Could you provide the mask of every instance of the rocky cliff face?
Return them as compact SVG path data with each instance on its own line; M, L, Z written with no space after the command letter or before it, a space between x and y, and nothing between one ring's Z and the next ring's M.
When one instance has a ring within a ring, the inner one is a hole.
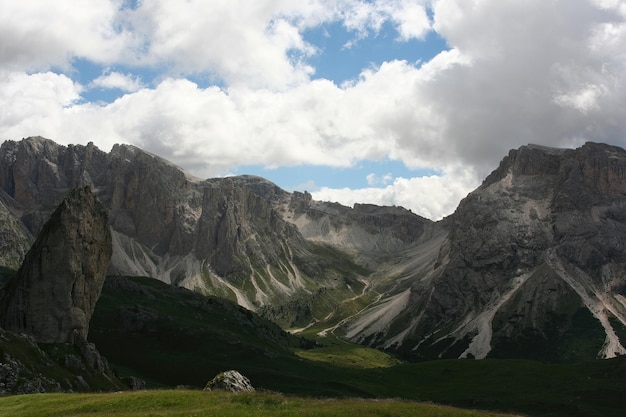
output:
M194 178L166 161L131 146L117 145L107 154L90 145L64 147L39 137L17 142L5 142L0 150L0 199L14 224L0 223L0 232L22 228L21 241L37 234L51 210L72 187L89 184L109 211L113 252L108 273L149 276L204 293L227 297L288 327L318 326L321 335L332 333L366 344L396 351L417 359L443 357L529 357L554 360L608 357L623 353L626 337L625 256L626 232L626 152L620 148L590 143L573 151L530 145L512 151L478 189L466 197L453 215L435 224L402 208L358 205L352 208L312 200L310 193L287 193L262 178L247 176L205 180ZM0 248L5 258L17 255Z
M0 149L0 188L5 191L0 197L19 224L31 235L37 234L51 210L69 190L78 185L90 185L109 212L113 250L108 273L115 275L150 276L171 284L231 299L252 310L264 309L265 313L287 326L324 318L344 299L353 297L362 291L364 270L353 264L355 253L329 252L325 246L329 238L305 239L294 220L296 208L291 206L291 195L264 179L250 176L203 180L191 177L179 168L158 157L131 146L117 144L108 154L91 145L63 147L45 138L30 138L18 142L6 141ZM350 219L356 238L349 239L357 248L367 244L373 250L380 241L387 246L402 246L403 220L397 223L397 237L385 229L396 220L390 218L377 225L367 225L367 217L377 217L385 209L363 206L359 212L360 222ZM391 217L420 219L399 207ZM309 218L308 225L317 220L310 209L308 215L298 212L300 221Z
M86 340L90 319L101 291L112 250L107 214L104 207L91 192L89 187L73 190L63 201L44 226L35 243L27 254L16 276L4 287L0 303L0 328L17 333L24 333L34 336L39 343L75 343L77 339Z
M553 149L531 145L512 151L478 189L463 200L454 214L440 223L448 234L426 260L432 262L432 268L413 270L410 286L402 297L387 295L388 304L395 306L394 317L383 327L373 325L380 303L365 310L345 327L344 334L355 340L400 351L416 358L450 357L529 357L554 360L608 357L625 354L626 302L624 295L626 256L624 250L626 242L626 151L606 145L589 143L576 150Z
M0 265L14 269L18 269L22 260L30 247L31 241L29 232L23 225L11 212L1 200L0 203Z

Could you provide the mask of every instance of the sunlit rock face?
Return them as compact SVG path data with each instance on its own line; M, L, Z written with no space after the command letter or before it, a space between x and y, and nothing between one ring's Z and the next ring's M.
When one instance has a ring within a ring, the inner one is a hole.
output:
M249 379L236 370L229 370L216 375L213 379L206 384L204 390L208 391L212 391L216 390L221 391L228 391L237 393L246 392L256 392Z
M383 327L374 325L375 309L365 310L346 326L346 334L355 340L400 351L415 358L452 357L530 357L551 360L571 360L624 354L624 341L619 338L626 328L626 303L623 297L626 279L626 152L618 147L589 143L578 149L566 150L530 145L511 151L482 185L463 200L454 214L442 222L447 234L437 251L431 251L432 268L415 268L408 291L403 297L389 298L389 308L396 316ZM392 302L403 307L391 309Z
M76 338L86 340L91 316L101 292L112 251L111 240L106 209L97 199L88 187L74 190L65 198L44 226L33 246L27 254L17 274L4 288L0 308L1 327L12 332L32 335L39 343L74 343Z

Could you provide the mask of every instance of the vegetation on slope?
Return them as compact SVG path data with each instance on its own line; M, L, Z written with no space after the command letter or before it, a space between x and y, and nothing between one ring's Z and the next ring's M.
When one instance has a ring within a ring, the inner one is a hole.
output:
M250 416L331 417L348 416L371 417L400 417L409 416L432 417L489 417L504 416L500 414L456 409L432 404L417 403L395 400L379 400L375 401L355 399L334 400L318 399L306 399L273 393L236 394L221 392L210 392L183 390L131 392L109 394L50 394L0 398L0 413L14 417L69 417L90 416L141 417L149 415L165 417L194 416L212 416L231 417Z
M417 401L431 401L462 407L526 413L535 416L622 416L626 401L622 394L626 388L626 358L566 364L549 364L525 360L441 360L428 362L392 364L393 358L383 353L330 338L318 338L317 345L286 333L272 323L230 302L200 295L147 278L115 278L126 286L106 284L92 320L90 338L121 376L132 375L146 379L151 387L173 387L179 385L201 387L217 373L229 369L236 369L248 377L256 388L309 397L364 398L400 398ZM122 318L130 311L137 311L136 317L145 316L142 322Z
M288 334L273 323L227 300L204 296L182 288L171 286L150 278L137 278L109 277L106 282L91 321L89 338L109 361L113 368L122 376L135 376L145 379L150 387L186 385L200 387L218 373L230 369L237 369L259 385L279 390L288 385L298 386L300 377L294 370L300 368L302 360L293 353L292 349L305 347L313 342Z
M109 391L127 388L121 381L109 378L101 373L93 372L77 348L68 344L37 344L30 336L20 335L0 329L0 394L15 393L72 391L83 392L99 390Z

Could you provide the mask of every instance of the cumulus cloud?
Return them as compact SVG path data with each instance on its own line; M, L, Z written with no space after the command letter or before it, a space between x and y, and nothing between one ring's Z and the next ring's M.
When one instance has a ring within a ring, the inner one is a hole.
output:
M617 116L624 103L624 58L593 44L597 31L610 22L623 22L623 17L606 9L599 9L590 1L473 1L441 0L434 3L434 29L445 38L449 45L467 59L467 65L456 65L441 72L420 92L426 101L433 104L446 124L442 138L445 145L467 164L479 167L482 175L509 149L530 142L538 142L556 146L578 144L585 140L605 141L623 143L626 126ZM603 35L624 47L624 43L617 33Z
M191 0L184 3L184 8L177 0L157 0L142 3L138 9L127 13L128 20L136 31L146 40L139 52L141 61L146 64L166 63L175 73L186 74L194 73L213 74L230 85L244 84L256 87L265 86L276 88L304 81L312 71L293 51L305 57L314 52L314 48L304 42L299 31L284 15L294 11L287 2L263 0L240 3L224 0L215 0L208 4L201 0Z
M83 58L99 62L109 62L118 60L132 41L132 36L119 22L119 2L108 0L91 0L87 2L79 0L32 0L26 1L0 0L0 69L15 71L30 71L47 70L53 67L69 67L74 58Z
M224 175L238 165L295 166L304 164L349 168L362 160L401 160L408 168L431 168L443 174L422 178L371 179L370 187L362 190L318 190L316 198L361 201L406 205L423 215L438 218L450 212L462 196L493 168L508 150L531 142L554 146L576 146L587 140L626 145L626 2L617 0L443 0L421 1L397 0L311 0L306 2L263 0L244 2L212 1L210 9L201 1L154 0L129 8L118 0L71 0L19 2L0 0L0 137L13 139L40 134L68 144L92 140L104 149L116 142L130 142L171 160L200 176ZM304 40L304 31L328 22L338 22L353 32L356 41L365 36L376 36L385 24L396 28L398 42L421 38L433 30L450 46L428 62L389 61L367 69L343 86L315 77L308 58L321 51ZM118 88L128 92L113 103L99 105L80 100L85 88L71 78L78 58L113 68L86 88ZM142 82L131 69L148 68L161 74L154 80ZM213 86L200 86L189 78L217 81ZM63 76L50 69L68 67ZM115 70L115 64L124 64L124 73Z
M108 72L93 80L89 85L90 88L115 89L119 89L126 92L133 92L137 91L143 87L143 84L139 76L134 76L131 74L124 74L114 71L112 72Z
M336 202L348 206L352 206L356 203L366 203L389 206L394 205L411 209L414 213L430 219L437 220L453 212L462 198L479 185L473 172L464 168L450 167L450 171L442 174L415 178L397 178L390 184L385 187L371 187L360 189L335 189L324 187L312 193L313 198L317 200Z
M386 185L393 181L393 175L390 173L385 174L381 176L379 176L373 173L371 173L366 176L366 180L369 186Z
M63 129L63 117L65 110L74 105L80 98L81 87L66 76L48 72L29 75L19 72L12 72L6 73L0 72L0 130L0 136L4 139L18 139L38 132L61 133Z

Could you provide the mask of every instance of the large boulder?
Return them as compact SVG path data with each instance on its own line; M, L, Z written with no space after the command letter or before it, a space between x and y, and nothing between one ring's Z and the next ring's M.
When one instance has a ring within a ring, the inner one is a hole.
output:
M219 390L235 392L254 392L255 388L251 384L250 380L237 371L235 370L230 370L218 374L217 376L207 383L204 389L208 391L215 390Z
M0 327L16 333L24 333L34 336L39 343L76 343L78 338L86 341L91 316L101 292L112 251L111 237L106 209L97 199L89 187L74 189L58 207L44 226L35 243L27 254L16 276L8 282L0 298Z

